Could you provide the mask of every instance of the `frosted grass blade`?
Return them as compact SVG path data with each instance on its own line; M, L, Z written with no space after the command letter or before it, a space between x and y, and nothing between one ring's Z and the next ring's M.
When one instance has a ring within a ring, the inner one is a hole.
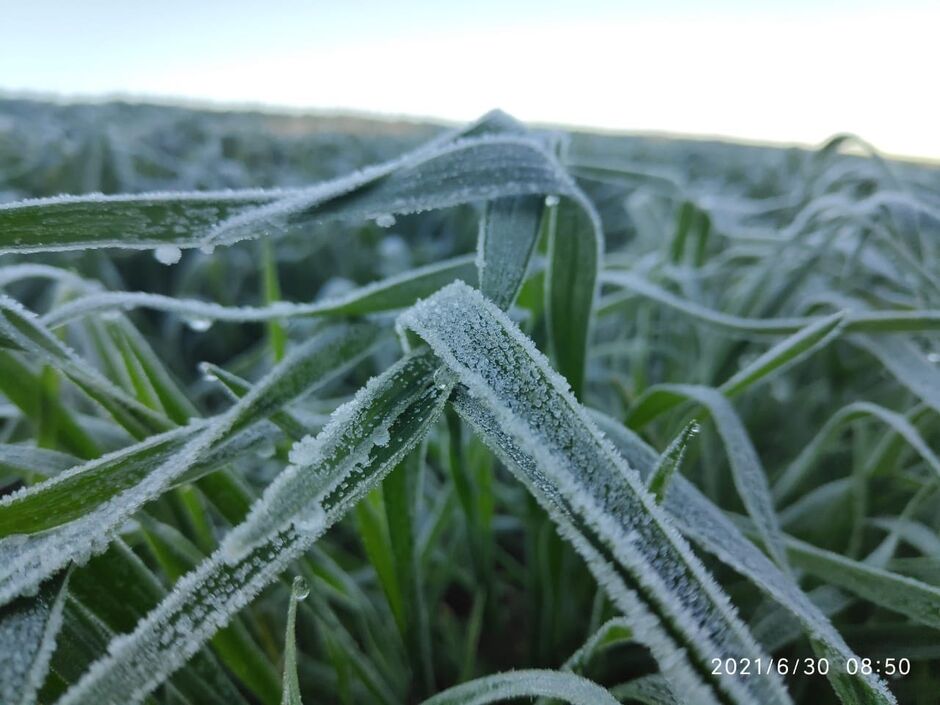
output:
M306 598L309 588L303 578L295 577L292 588L289 604L285 639L281 705L302 705L302 701L297 670L296 639L296 615L298 601Z
M448 143L420 149L398 160L373 167L340 179L315 186L297 196L273 203L224 221L205 235L203 242L207 245L223 244L286 231L294 225L342 220L355 221L391 215L401 215L505 197L575 193L577 189L552 156L535 140L519 135L488 134L456 139Z
M519 698L547 697L575 705L615 705L618 701L604 688L580 676L563 672L543 670L518 670L484 677L452 687L423 701L421 705L481 705Z
M804 445L797 457L792 460L776 479L773 488L774 495L778 503L783 503L790 499L810 472L814 463L818 461L827 444L832 441L840 430L853 421L868 417L878 419L887 425L918 453L930 469L940 477L940 460L932 450L911 422L904 416L879 405L868 402L855 402L842 408L828 420L810 442Z
M331 526L368 493L424 436L432 422L439 417L450 389L446 384L442 390L431 377L436 366L424 356L412 354L366 386L354 402L334 413L332 422L318 435L319 441L309 440L296 459L310 462L290 472L282 472L253 509L246 523L231 531L222 547L178 582L171 593L131 633L113 641L108 654L99 661L59 700L57 705L79 705L93 700L97 705L132 705L141 701L181 665L224 624L301 555ZM290 502L285 502L281 487L296 493ZM387 428L388 438L374 434L378 425ZM271 516L269 510L280 511L288 503L292 511ZM244 540L245 536L258 537L249 547ZM236 551L230 542L235 534Z
M752 335L771 335L790 334L819 321L822 317L809 316L772 318L749 318L719 312L678 296L637 274L619 270L606 270L600 275L601 284L608 284L626 288L699 321L735 334ZM892 311L856 311L845 314L843 333L914 332L940 329L940 311L932 310L915 311L907 310Z
M507 309L513 302L521 286L538 238L544 199L537 196L498 198L486 203L480 223L477 250L477 265L481 290L502 309Z
M114 531L144 504L163 492L201 460L209 450L231 433L247 427L260 418L277 410L283 403L347 370L365 355L376 340L377 330L368 323L334 327L323 332L289 355L229 410L209 422L176 451L146 470L139 482L99 501L93 509L86 508L80 517L44 533L27 536L15 535L0 539L0 604L28 589L72 560L82 560L106 547ZM21 494L0 500L6 506L28 502L48 491L54 491L69 483L83 481L86 468L80 467L73 473L64 473ZM105 474L120 472L120 464L104 464ZM101 471L103 466L91 464L96 471Z
M34 705L37 701L37 694L44 681L62 622L64 605L68 589L69 573L65 572L43 584L36 595L21 598L0 608L0 701L12 705Z
M700 428L697 422L691 422L674 438L666 449L659 457L647 484L649 490L655 498L657 503L661 503L671 479L681 466L687 446L699 432Z
M779 565L786 568L786 560L782 536L771 493L764 468L743 424L728 399L717 390L712 388L692 385L659 385L649 390L649 396L655 395L674 401L678 399L692 400L705 408L715 424L724 445L730 465L735 486L741 499L758 528L764 546Z
M0 470L9 472L46 478L51 477L77 464L78 460L72 455L52 450L17 444L0 444Z
M896 702L884 683L874 674L846 674L844 664L851 658L858 658L816 605L811 602L790 575L784 573L747 539L730 519L689 481L679 475L670 486L664 499L663 506L683 534L737 572L747 578L796 618L810 637L815 640L832 663L844 667L831 669L828 676L836 691L843 694L843 702L852 705L865 705L869 703L892 704ZM617 448L645 478L651 477L658 455L637 436L618 422L598 412L593 412L592 417Z
M594 655L607 648L632 641L632 631L627 621L622 618L612 618L606 622L586 640L584 644L567 659L563 666L563 670L577 672L583 671Z
M69 250L83 250L94 247L115 247L147 249L163 245L194 246L198 244L198 234L205 231L224 218L290 196L292 191L254 190L227 192L175 192L109 196L99 194L45 198L0 205L0 253Z
M319 515L317 497L326 496L361 471L364 464L380 449L390 447L390 427L399 421L399 416L429 396L437 397L447 390L446 384L439 390L433 378L435 367L428 354L412 354L361 389L354 398L335 411L329 424L316 436L308 436L294 445L290 455L291 464L269 485L244 522L226 536L221 549L233 560L255 543L296 522L304 523L303 514L310 514L310 519L316 521ZM324 466L332 471L310 470Z
M457 279L476 282L476 270L473 256L464 256L422 267L358 288L340 297L319 302L300 304L281 301L262 307L245 307L224 306L215 303L142 292L98 292L79 297L56 307L43 317L43 323L51 329L90 315L115 311L127 311L139 308L175 313L190 319L244 323L268 321L281 318L327 316L360 316L404 308Z
M458 410L547 509L565 538L571 541L634 630L636 640L648 646L671 684L685 697L700 702L790 702L778 679L711 678L705 660L718 654L757 655L761 653L721 591L648 494L639 477L601 435L545 359L506 316L475 291L458 282L401 315L399 329L414 332L424 339L461 383L454 401Z
M940 588L926 583L865 564L792 538L787 539L787 550L794 565L826 581L885 608L902 614L915 621L935 629L940 629Z
M902 337L892 336L876 338L872 336L853 336L850 341L875 357L899 382L922 400L931 408L940 414L940 371L921 354L911 342Z
M123 426L134 436L141 438L154 432L166 430L171 426L163 417L124 392L81 359L49 331L34 314L9 297L0 296L0 337L12 342L15 347L35 359L44 361L59 370L87 394L101 405Z
M599 219L593 207L584 197L577 194L577 198L560 200L550 211L548 266L545 289L545 306L550 348L556 361L557 369L567 380L577 398L582 397L587 353L592 328L595 302L597 295L597 274L603 257L603 237Z

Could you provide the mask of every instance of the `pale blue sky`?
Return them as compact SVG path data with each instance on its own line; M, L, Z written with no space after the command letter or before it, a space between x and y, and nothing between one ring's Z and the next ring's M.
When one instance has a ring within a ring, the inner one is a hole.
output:
M115 95L187 99L228 104L262 104L294 108L343 109L467 120L492 107L501 107L528 121L630 130L674 132L813 144L838 131L856 131L886 152L940 158L940 99L935 91L940 3L921 0L850 2L838 0L745 1L741 0L634 2L630 0L568 2L479 0L469 3L438 1L387 2L258 0L167 0L155 3L102 0L85 2L0 0L4 42L0 43L0 90L41 92L80 97Z

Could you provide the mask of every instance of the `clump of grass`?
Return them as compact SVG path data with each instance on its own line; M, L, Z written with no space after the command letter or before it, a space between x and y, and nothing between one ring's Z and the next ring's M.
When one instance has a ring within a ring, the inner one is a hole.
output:
M940 410L940 373L934 365L940 283L932 269L940 223L936 170L845 153L841 136L813 153L534 132L498 111L396 157L401 141L337 151L331 178L313 183L308 161L265 162L254 178L259 149L325 155L323 143L290 145L235 119L141 110L134 136L98 129L1 146L19 165L1 186L12 194L42 196L50 190L125 192L23 200L0 206L0 394L4 398L0 450L0 685L4 703L481 703L528 696L582 703L910 703L936 691L938 609L936 413ZM715 673L715 662L766 664L778 665L762 675ZM808 673L810 659L827 659L828 673Z

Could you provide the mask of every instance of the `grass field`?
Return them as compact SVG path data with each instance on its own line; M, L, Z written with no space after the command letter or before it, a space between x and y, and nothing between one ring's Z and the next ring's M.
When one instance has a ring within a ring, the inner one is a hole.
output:
M514 698L585 704L936 703L940 687L940 418L940 168L884 159L858 138L840 135L814 151L659 138L534 130L497 111L462 129L359 118L226 113L141 105L59 105L4 99L0 117L0 702L21 705L372 703L480 704Z

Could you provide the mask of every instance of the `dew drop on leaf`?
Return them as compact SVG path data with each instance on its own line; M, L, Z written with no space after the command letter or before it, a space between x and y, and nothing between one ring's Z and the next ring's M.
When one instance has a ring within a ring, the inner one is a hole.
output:
M180 248L172 245L160 245L154 251L154 256L157 261L165 265L173 265L180 261L182 254Z
M303 600L309 596L310 590L309 585L303 577L298 576L294 578L293 585L293 594L296 599Z
M210 319L195 317L187 318L185 320L186 325L192 330L198 332L205 332L212 326L212 322Z

